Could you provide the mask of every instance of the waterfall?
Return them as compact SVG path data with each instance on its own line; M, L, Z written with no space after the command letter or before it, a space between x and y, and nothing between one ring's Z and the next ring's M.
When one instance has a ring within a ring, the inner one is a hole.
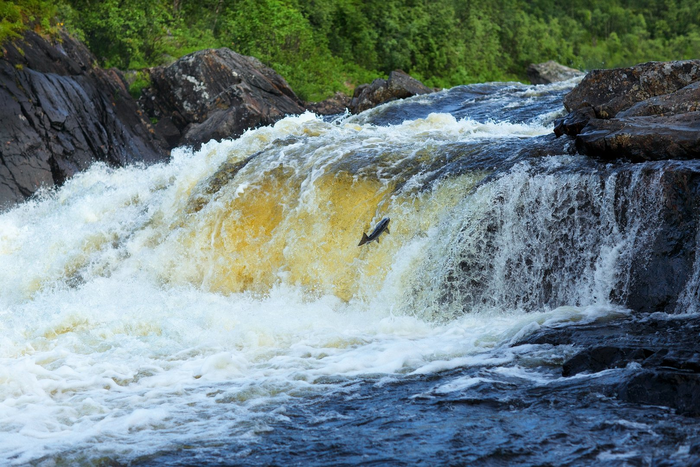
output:
M169 164L115 169L99 164L0 216L0 427L0 458L20 464L60 454L66 462L87 462L105 455L127 461L165 449L221 439L252 442L285 418L284 406L296 400L345 388L351 382L382 375L414 377L462 367L511 364L517 357L509 345L541 326L591 321L624 313L645 268L656 263L650 248L662 236L667 188L663 171L650 165L604 164L563 151L542 157L527 150L547 139L567 86L533 87L509 84L463 87L388 105L360 115L327 120L307 113L247 132L238 139L206 143L199 151L177 148ZM392 219L380 241L358 246L359 239L385 217ZM698 267L679 303L697 302Z

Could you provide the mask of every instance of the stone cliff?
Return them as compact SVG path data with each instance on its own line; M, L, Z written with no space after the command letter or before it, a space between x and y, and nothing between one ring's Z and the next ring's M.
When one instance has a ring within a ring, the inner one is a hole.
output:
M96 60L83 44L64 34L52 41L28 31L23 38L5 45L0 63L0 209L12 205L29 197L42 187L52 188L98 160L116 167L132 163L151 163L166 160L168 155L164 144L154 132L130 96L119 71L102 69L95 65Z

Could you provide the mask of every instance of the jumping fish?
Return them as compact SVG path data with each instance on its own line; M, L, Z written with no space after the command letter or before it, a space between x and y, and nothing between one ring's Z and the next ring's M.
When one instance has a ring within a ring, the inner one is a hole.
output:
M389 217L385 217L380 221L374 229L369 236L364 232L362 238L358 246L359 246L372 241L379 241L379 237L383 232L390 233L388 226L390 219Z

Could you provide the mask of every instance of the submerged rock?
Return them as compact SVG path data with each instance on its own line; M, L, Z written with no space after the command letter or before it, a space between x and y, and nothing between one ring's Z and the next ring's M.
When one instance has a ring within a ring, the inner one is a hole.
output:
M611 346L605 346L603 347L594 347L581 352L565 362L562 368L562 376L573 376L577 374L586 372L590 373L594 373L613 368L619 368L627 366L631 362L642 361L654 352L646 349L636 348L623 348Z
M96 66L94 58L85 46L64 33L54 43L32 32L27 32L22 39L6 44L0 67L0 208L10 206L29 197L41 187L52 188L98 160L117 167L134 162L155 162L167 159L167 153L161 140L156 137L129 94L121 75L117 70L103 70Z
M433 89L427 87L401 70L396 70L391 72L387 80L381 79L375 79L372 83L358 86L355 90L350 106L350 112L356 114L392 100L401 99L417 95L432 93Z
M548 84L563 81L574 78L585 76L582 71L562 65L552 60L542 63L529 65L526 71L528 78L532 84Z
M226 48L202 50L188 55L165 67L157 67L150 70L151 87L145 90L139 101L150 117L158 119L156 127L168 140L170 146L187 145L197 146L212 139L220 140L239 136L248 129L273 123L290 114L304 113L304 106L283 78L272 69L262 64L258 59L238 54Z
M555 123L555 134L559 136L565 134L575 138L577 149L583 154L610 160L620 158L638 161L669 159L694 159L700 157L700 138L697 133L700 128L700 59L671 62L651 62L628 68L592 71L564 98L564 106L572 113Z
M700 416L700 344L697 339L700 328L700 319L696 315L673 317L668 315L632 316L620 320L593 323L565 328L543 328L518 344L541 344L557 346L573 346L583 349L562 364L562 375L568 377L583 373L595 374L606 370L619 369L617 373L611 373L607 382L596 383L604 377L586 380L591 391L607 392L603 385L612 384L611 395L627 403L671 407L681 414L691 416ZM607 345L599 346L604 341Z

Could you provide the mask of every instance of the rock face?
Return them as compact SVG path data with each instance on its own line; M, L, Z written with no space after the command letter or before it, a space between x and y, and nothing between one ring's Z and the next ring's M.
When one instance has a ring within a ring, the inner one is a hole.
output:
M54 187L98 160L117 167L134 162L152 162L166 160L167 153L130 96L118 71L101 69L95 66L95 59L83 45L67 35L62 35L55 44L32 32L27 32L23 39L6 44L0 66L0 209L22 201L42 187Z
M579 70L567 67L551 60L546 62L538 64L532 64L527 68L526 73L531 84L548 84L578 77L581 77L585 74Z
M212 139L218 140L240 136L247 129L274 123L290 114L299 114L305 111L302 103L282 77L253 57L242 56L226 48L202 50L186 56L167 66L150 69L152 86L144 92L139 102L151 117L158 119L156 130L166 138L171 148L180 145L190 145L197 146Z
M694 159L700 157L700 59L674 62L650 62L629 68L591 71L564 99L564 104L570 114L555 124L555 134L559 136L565 134L574 138L579 152L607 160L621 158L637 161L672 159Z
M401 99L417 95L432 93L434 91L401 70L397 70L390 73L388 80L380 79L375 79L372 83L358 86L355 90L350 106L350 111L355 114L392 100Z

